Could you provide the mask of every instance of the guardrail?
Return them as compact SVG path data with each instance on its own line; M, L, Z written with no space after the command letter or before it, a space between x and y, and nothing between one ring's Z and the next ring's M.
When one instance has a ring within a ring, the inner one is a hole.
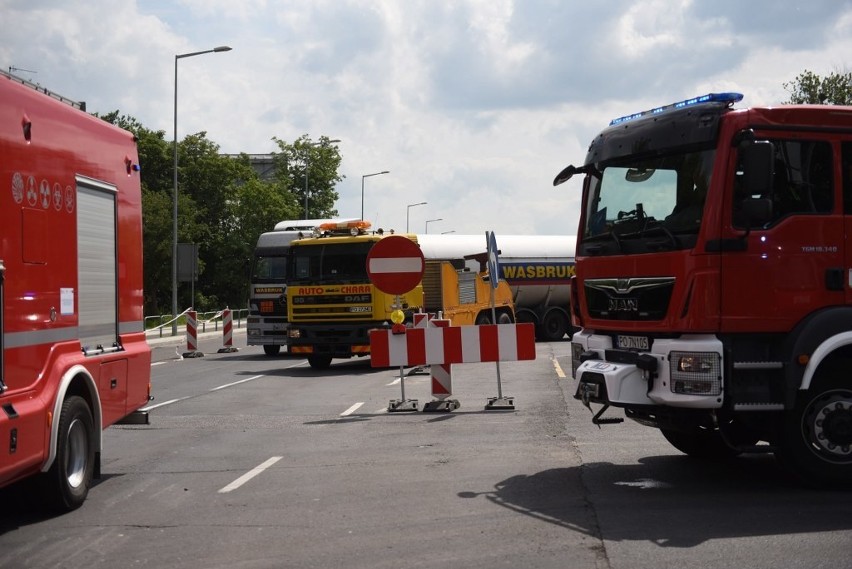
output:
M192 309L191 306L176 316L170 314L166 314L154 316L146 316L144 319L145 330L147 335L157 335L158 337L173 336L184 333L185 329L185 315ZM225 309L216 311L200 312L197 314L198 322L198 333L204 333L209 324L213 331L218 331L220 326L222 315ZM248 308L243 309L231 309L234 328L242 328L244 319L248 316ZM171 327L172 323L178 321L177 331L172 333L164 334L163 330L166 326ZM153 325L154 321L158 324Z

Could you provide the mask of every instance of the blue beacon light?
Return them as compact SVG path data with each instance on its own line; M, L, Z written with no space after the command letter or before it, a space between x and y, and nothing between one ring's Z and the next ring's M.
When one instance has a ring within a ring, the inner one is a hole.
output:
M730 104L737 103L743 99L743 94L734 92L725 92L723 93L711 93L677 102L645 111L624 116L614 119L610 122L610 126L616 125L646 116L659 114L674 109L680 109L703 103L712 102L720 102Z

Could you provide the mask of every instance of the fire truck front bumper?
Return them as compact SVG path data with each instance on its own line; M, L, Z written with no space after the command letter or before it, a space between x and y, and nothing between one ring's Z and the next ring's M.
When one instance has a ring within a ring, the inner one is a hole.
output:
M587 403L596 403L621 407L648 406L664 406L699 409L721 408L723 402L722 375L722 344L715 336L703 335L682 336L677 338L653 340L648 351L614 349L612 337L582 331L574 335L572 342L572 369L576 384L575 398Z

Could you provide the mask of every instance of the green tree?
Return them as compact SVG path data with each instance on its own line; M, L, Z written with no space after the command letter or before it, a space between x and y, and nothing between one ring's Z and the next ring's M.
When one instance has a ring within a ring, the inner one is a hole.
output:
M187 136L178 143L178 196L177 241L199 244L199 279L195 284L195 298L190 298L191 287L184 282L179 285L178 311L194 304L198 310L210 310L227 306L237 309L246 305L248 293L248 273L254 247L259 235L272 229L279 220L303 218L305 180L307 176L311 217L331 217L337 215L334 205L338 195L333 186L343 178L337 173L342 158L326 136L313 144L306 135L291 144L275 138L281 153L274 153L275 174L272 180L261 180L252 168L248 155L221 155L219 145L208 139L205 131ZM172 302L172 252L174 240L174 145L165 139L165 132L148 130L135 118L114 111L101 116L103 120L130 131L136 136L141 170L143 225L145 315L170 313Z
M784 88L792 95L787 102L794 104L819 104L852 105L852 72L832 72L827 76L823 78L811 71L805 70L796 77L793 81L783 84Z
M276 181L288 188L298 199L301 206L302 215L295 217L309 219L334 217L339 214L333 205L340 196L333 187L345 178L338 173L341 160L339 149L330 142L328 137L323 136L316 142L312 142L307 135L303 135L291 144L276 137L272 138L279 148L279 152L273 154L276 172ZM305 189L307 185L307 212L305 212Z

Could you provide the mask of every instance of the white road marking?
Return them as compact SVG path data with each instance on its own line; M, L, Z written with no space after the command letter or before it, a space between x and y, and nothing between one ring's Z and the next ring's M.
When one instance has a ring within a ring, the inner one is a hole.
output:
M263 463L235 480L231 483L219 490L218 493L228 493L238 488L270 467L283 458L278 456L276 457L272 457Z
M390 383L386 384L386 386L391 386L398 385L400 382L400 378L397 377L395 380Z
M161 407L181 401L189 397L183 397L176 399L170 400L157 404L145 407L138 409L141 411L149 411Z
M363 402L357 402L345 411L339 415L342 417L344 417L349 415L353 413L358 409L365 403Z
M165 361L161 361L159 362L155 362L151 363L151 367L152 367L165 364L165 363L169 363Z
M210 389L211 392L219 390L258 379L264 377L263 375L259 375L241 380L227 384L226 384Z

